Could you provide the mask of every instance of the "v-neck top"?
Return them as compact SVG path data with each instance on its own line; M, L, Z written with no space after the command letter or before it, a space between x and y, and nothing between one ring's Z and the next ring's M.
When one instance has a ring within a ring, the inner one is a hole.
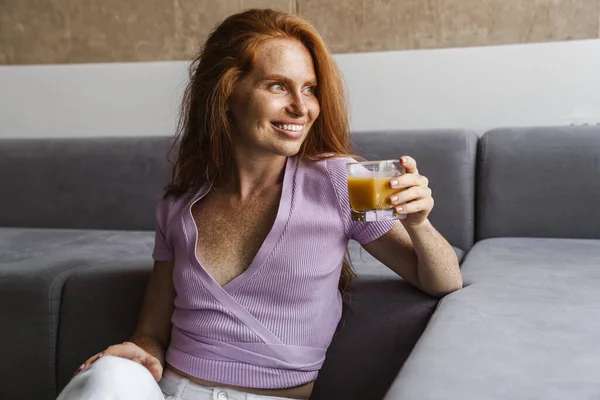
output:
M315 380L325 358L325 354L341 317L342 301L338 288L341 269L349 238L363 244L376 239L391 229L397 221L365 222L352 221L348 195L346 164L355 160L347 158L334 158L318 161L301 160L297 157L287 157L279 208L272 228L246 271L223 286L219 285L198 261L196 254L198 232L191 210L193 205L211 190L212 184L206 184L199 192L177 198L167 197L158 204L156 211L156 233L153 258L158 261L174 261L173 280L176 293L172 323L171 341L166 356L167 362L183 372L202 379L240 387L271 389L294 387ZM196 219L202 223L201 213Z

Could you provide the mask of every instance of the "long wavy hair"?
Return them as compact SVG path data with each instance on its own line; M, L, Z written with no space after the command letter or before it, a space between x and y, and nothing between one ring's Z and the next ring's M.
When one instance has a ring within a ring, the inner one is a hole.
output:
M299 152L299 158L315 160L352 154L345 90L341 75L326 45L316 30L309 22L295 15L269 9L252 9L228 17L214 29L189 67L189 83L184 93L175 143L179 145L173 165L172 179L165 189L165 196L178 196L197 191L207 182L213 181L222 175L229 175L233 156L232 147L232 125L227 113L227 104L237 82L248 74L255 64L257 50L263 42L274 39L291 39L300 41L308 50L312 57L318 84L315 94L321 110ZM343 264L339 286L340 292L345 295L352 279L355 275L347 256Z

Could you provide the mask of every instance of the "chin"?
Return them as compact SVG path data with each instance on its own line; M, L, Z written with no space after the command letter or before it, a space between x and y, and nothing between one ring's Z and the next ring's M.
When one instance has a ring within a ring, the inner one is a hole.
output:
M299 142L297 143L286 143L282 145L277 147L277 148L274 152L279 155L289 157L297 155L300 151L303 142Z

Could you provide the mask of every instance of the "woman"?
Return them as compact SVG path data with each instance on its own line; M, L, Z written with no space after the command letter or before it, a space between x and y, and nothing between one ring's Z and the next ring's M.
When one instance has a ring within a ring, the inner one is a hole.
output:
M84 363L58 399L91 398L163 399L239 399L308 398L341 315L342 295L353 274L344 256L349 238L357 240L369 252L409 282L432 295L442 296L463 286L455 252L426 219L434 205L427 179L418 173L416 161L406 155L400 159L407 173L389 183L399 192L390 199L407 218L401 221L363 223L351 221L345 167L352 152L341 77L327 48L312 26L297 16L270 10L252 10L229 17L212 33L191 68L191 80L185 96L179 132L180 146L171 181L158 208L153 270L136 331L130 341L110 347Z

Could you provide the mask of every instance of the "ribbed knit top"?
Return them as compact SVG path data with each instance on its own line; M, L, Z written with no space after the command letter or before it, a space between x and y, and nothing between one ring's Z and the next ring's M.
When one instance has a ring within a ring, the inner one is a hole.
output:
M207 184L197 193L177 198L168 197L157 205L157 225L153 259L160 261L174 260L173 279L176 293L171 340L166 356L167 362L176 368L198 378L241 387L272 389L298 386L316 379L341 316L342 302L338 287L342 264L350 237L362 244L370 242L387 232L396 222L355 222L351 220L346 177L346 163L354 160L346 158L335 158L319 161L302 161L295 157L289 157L286 163L279 207L273 226L247 270L224 286L219 285L205 270L196 258L196 240L200 240L191 209L194 204L209 192L211 185Z

